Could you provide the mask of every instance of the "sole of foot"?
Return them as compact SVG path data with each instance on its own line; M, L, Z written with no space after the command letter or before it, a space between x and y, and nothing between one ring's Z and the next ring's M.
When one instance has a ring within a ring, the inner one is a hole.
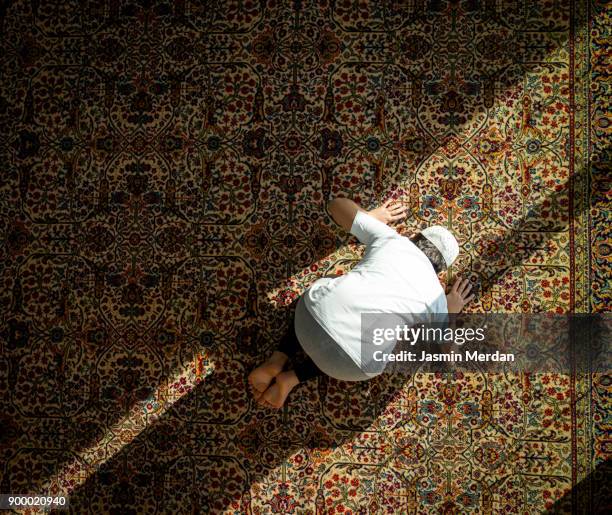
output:
M252 393L256 398L265 392L272 383L274 379L281 371L288 358L282 353L278 352L274 352L272 356L265 362L253 370L249 375L247 380L251 388Z
M265 391L258 401L261 404L267 407L275 409L280 409L285 403L289 394L299 382L294 372L290 371L282 372L276 376L274 383Z

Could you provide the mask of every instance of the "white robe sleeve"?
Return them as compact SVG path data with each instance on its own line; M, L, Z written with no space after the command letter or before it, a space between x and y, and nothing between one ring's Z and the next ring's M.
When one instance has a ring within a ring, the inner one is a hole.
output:
M354 218L350 232L352 234L357 237L360 242L366 245L370 245L379 239L391 238L400 236L395 230L363 211L358 210Z

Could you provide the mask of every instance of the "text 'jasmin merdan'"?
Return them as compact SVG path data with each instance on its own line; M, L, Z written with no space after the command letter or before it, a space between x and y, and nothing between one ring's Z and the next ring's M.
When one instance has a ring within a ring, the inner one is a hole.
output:
M418 342L453 342L459 346L467 342L477 341L480 342L485 339L485 331L486 326L477 328L459 328L445 327L447 328L418 326L397 325L395 328L377 328L373 329L373 343L376 345L381 345L385 343L400 341L414 345Z

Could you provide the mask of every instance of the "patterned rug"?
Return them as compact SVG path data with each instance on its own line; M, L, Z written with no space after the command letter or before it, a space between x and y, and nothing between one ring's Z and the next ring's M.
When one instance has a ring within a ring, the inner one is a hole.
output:
M323 379L300 385L280 413L259 408L246 392L245 375L274 348L288 320L288 304L318 277L347 272L363 250L333 225L324 208L329 197L351 196L367 208L387 198L401 199L410 209L401 233L443 223L459 237L462 253L449 274L469 276L480 289L474 312L609 312L610 229L605 194L609 189L609 16L602 1L574 2L501 0L319 1L236 0L202 2L5 0L0 2L1 66L0 100L1 158L0 492L69 494L73 513L484 513L595 512L602 481L595 469L604 465L610 385L602 374L479 375L455 374L381 378L358 385Z

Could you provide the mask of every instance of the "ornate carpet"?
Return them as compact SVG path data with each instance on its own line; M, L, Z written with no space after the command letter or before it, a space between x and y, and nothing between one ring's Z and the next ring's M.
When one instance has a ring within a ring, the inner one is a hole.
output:
M288 321L288 305L316 278L348 271L363 250L331 223L324 205L331 196L351 196L367 208L391 196L410 207L402 233L441 223L457 234L463 252L449 274L469 276L480 291L473 312L593 312L610 310L609 157L609 17L602 2L490 0L325 1L228 0L223 2L85 1L0 1L1 66L0 115L1 324L0 329L0 492L68 494L73 513L488 513L595 512L607 477L596 471L605 464L610 385L600 373L519 375L418 374L401 378L386 376L360 385L322 379L300 385L280 413L258 407L247 392L245 377L275 346Z

